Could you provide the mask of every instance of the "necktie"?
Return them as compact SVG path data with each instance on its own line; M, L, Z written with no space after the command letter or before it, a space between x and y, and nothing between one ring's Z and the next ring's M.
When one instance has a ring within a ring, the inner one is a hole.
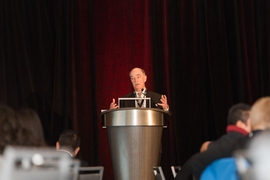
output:
M143 103L143 100L142 99L138 99L137 101L137 105L140 107L142 107ZM142 98L142 93L138 93L138 97L141 98Z

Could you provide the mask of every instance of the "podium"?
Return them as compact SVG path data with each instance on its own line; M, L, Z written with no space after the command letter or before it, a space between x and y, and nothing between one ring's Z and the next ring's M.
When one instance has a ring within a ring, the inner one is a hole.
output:
M120 108L118 109L109 110L101 112L102 123L103 127L107 128L108 137L114 173L115 180L153 180L155 179L153 171L153 167L158 166L161 147L162 133L165 123L165 116L171 115L167 112L156 108Z

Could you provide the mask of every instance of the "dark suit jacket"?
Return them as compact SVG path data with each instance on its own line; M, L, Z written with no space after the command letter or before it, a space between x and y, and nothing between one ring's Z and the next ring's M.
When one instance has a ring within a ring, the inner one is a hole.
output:
M216 160L222 158L229 157L233 157L233 153L238 149L243 149L247 148L247 146L252 138L257 134L258 134L262 131L253 131L253 136L251 137L247 135L245 136L241 134L235 134L238 132L231 132L227 134L229 134L235 137L231 138L228 138L224 139L224 138L216 145L201 153L194 154L184 165L177 175L175 179L178 180L189 180L193 173L195 179L200 179L200 177L205 168L210 164Z
M200 177L204 169L210 164L214 161L218 159L228 157L232 157L232 153L242 144L242 141L247 137L237 132L230 132L222 137L215 145L209 146L208 150L201 153L200 152L193 155L183 166L181 170L177 173L176 180L187 180L196 179L196 180L201 178ZM194 176L192 179L192 175L194 175Z
M146 96L147 98L151 98L151 108L158 108L162 109L162 107L158 106L157 103L162 103L160 102L161 96L162 95L154 92L152 92L147 90L146 92ZM136 102L132 100L130 101L122 101L120 102L120 106L121 108L128 107L135 107L135 104ZM124 98L132 98L136 97L136 95L133 91L132 93L127 94L121 97ZM148 107L149 107L148 103L147 106Z

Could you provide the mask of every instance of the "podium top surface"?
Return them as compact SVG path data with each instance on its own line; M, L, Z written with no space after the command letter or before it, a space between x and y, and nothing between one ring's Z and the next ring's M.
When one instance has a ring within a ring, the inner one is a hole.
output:
M164 126L165 123L164 116L170 116L170 113L166 111L156 108L117 108L119 109L106 110L101 112L101 116L102 122L103 127L114 126Z

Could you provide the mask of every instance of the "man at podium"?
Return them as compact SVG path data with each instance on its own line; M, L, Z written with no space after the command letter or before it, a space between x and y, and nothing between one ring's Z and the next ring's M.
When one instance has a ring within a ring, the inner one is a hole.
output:
M143 69L136 67L131 70L129 74L130 79L134 89L134 91L130 93L123 96L122 98L141 98L143 99L138 99L131 101L124 101L119 105L118 105L113 97L112 102L110 105L110 109L115 109L121 107L133 107L144 108L149 106L149 104L142 98L150 98L151 100L151 107L154 108L159 108L164 110L165 111L169 111L169 106L167 102L167 98L166 95L162 95L154 92L148 91L145 86L145 82L147 81L147 77L145 72Z

